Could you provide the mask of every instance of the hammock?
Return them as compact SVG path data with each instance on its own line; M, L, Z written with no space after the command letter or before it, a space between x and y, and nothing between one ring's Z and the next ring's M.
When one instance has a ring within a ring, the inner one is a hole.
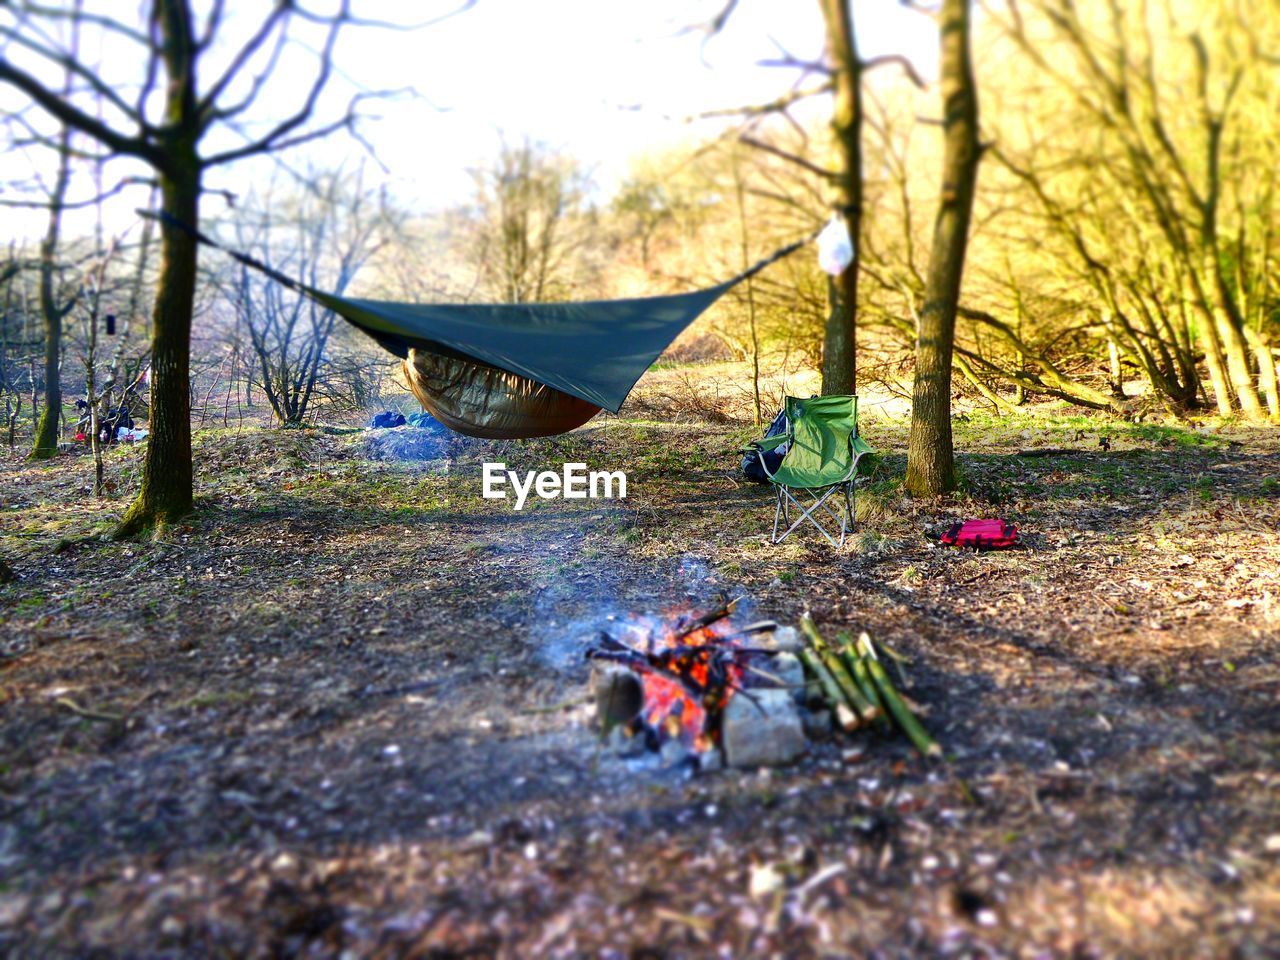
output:
M403 360L407 383L424 408L451 429L471 436L502 439L547 436L571 431L604 409L616 413L640 377L681 331L731 288L805 245L812 237L788 245L738 275L714 287L681 295L589 302L521 304L414 304L340 297L302 284L245 254L228 248L162 212L159 218L340 315Z

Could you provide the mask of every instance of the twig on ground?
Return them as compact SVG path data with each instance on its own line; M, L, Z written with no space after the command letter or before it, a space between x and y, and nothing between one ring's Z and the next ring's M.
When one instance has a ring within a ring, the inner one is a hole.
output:
M104 712L83 707L67 697L61 697L55 700L55 704L62 707L83 718L106 722L120 722L124 720L124 715Z

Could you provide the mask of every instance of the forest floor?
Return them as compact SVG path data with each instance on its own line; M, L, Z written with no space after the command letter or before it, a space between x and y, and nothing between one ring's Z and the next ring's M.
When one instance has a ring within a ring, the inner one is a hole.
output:
M0 466L0 550L20 579L0 588L0 950L11 956L826 957L1009 956L1270 957L1280 955L1280 450L1275 430L1200 429L1050 415L1000 420L974 413L956 423L963 492L931 502L902 495L906 423L868 415L863 435L886 455L859 499L860 530L842 552L807 534L770 546L771 494L734 478L744 427L607 420L559 439L454 444L452 461L393 458L430 455L411 436L340 429L209 431L197 435L198 512L159 539L117 544L104 537L137 482L140 450L112 450L106 467L115 492L95 501L84 454L34 466L11 457ZM584 627L605 614L710 604L723 591L748 595L758 615L792 623L808 609L822 628L868 630L911 657L912 691L948 758L926 765L904 741L866 733L863 758L844 763L850 738L820 742L790 768L700 774L616 759L597 746L580 655ZM532 501L523 511L479 496L483 461L554 470L567 459L629 474L627 500ZM999 514L1021 526L1025 549L979 554L939 548L935 536L954 519ZM1075 450L1042 458L1017 455L1036 446Z

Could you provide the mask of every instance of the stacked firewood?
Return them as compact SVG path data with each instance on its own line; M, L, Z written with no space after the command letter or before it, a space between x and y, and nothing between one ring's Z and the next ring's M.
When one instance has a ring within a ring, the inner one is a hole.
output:
M874 725L887 732L896 727L905 733L919 752L928 757L941 756L942 750L923 727L906 700L893 684L880 657L882 653L899 667L905 659L863 633L855 641L846 633L839 634L833 644L823 638L810 618L806 617L800 622L808 644L799 651L799 656L833 712L837 724L847 732Z

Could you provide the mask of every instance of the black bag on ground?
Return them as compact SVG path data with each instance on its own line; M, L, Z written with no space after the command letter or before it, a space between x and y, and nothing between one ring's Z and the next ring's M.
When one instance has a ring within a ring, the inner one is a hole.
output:
M397 412L388 410L377 414L372 419L370 423L370 427L375 429L388 428L393 428L406 425L406 421L404 416Z
M748 450L742 458L741 471L744 477L751 482L766 483L768 478L761 464L761 455L755 450ZM763 454L764 461L770 472L777 471L787 451L789 444L783 443L776 448ZM779 411L765 433L764 438L785 434L788 428L788 422L784 412Z

